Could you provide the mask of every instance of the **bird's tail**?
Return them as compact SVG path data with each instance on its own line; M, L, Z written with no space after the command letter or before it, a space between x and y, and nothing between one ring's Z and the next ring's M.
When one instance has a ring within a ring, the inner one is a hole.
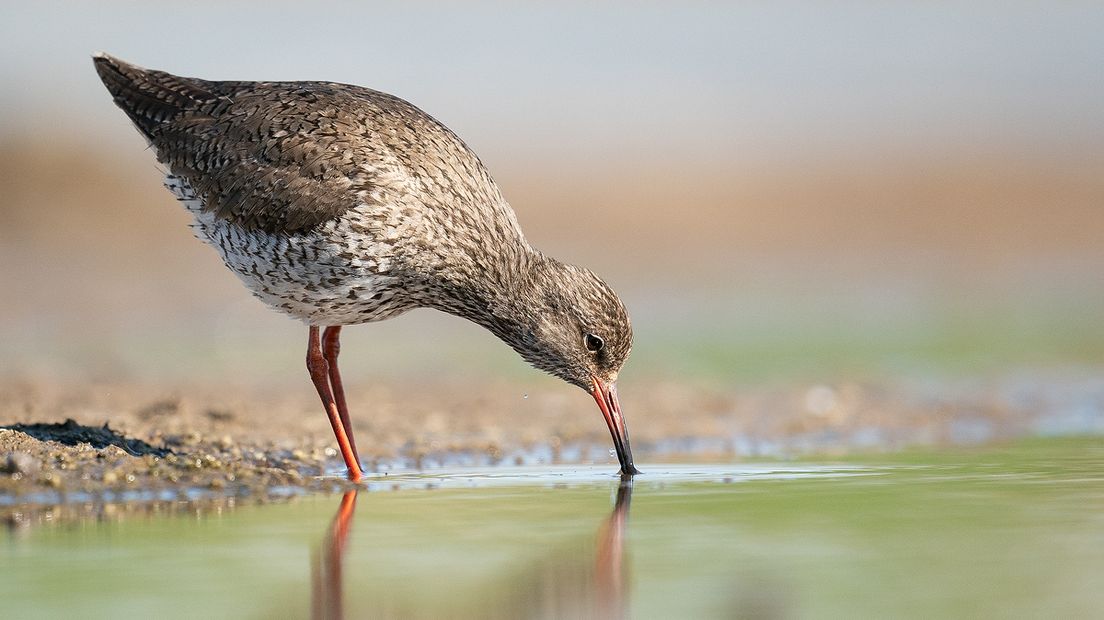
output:
M130 118L147 139L151 139L161 124L171 120L202 102L210 100L216 96L206 88L203 80L179 77L165 72L145 69L125 62L101 52L93 57L96 71L116 103Z

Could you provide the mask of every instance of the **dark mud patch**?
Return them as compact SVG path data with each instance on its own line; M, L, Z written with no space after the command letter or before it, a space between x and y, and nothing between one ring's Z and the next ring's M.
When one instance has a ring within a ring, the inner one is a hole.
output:
M0 428L0 521L23 520L48 505L124 503L174 502L223 497L258 500L309 492L343 490L349 483L328 474L333 458L324 447L287 449L275 443L252 440L236 441L196 434L151 437L148 441L127 436L106 426L86 426L69 419L59 423L12 424Z
M162 457L171 453L168 449L155 447L140 439L128 438L112 429L106 424L100 427L83 426L70 418L61 423L14 424L0 427L4 429L21 432L42 442L53 441L68 446L77 446L81 444L87 444L94 448L99 449L115 446L134 456L152 455Z

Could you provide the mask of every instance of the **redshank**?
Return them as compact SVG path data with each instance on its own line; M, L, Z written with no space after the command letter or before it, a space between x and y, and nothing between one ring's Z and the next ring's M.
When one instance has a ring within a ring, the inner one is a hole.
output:
M127 114L166 169L165 185L194 217L195 234L216 249L227 266L263 303L308 324L307 367L330 422L352 481L363 476L337 362L342 326L384 320L415 308L431 308L457 315L487 328L533 366L588 391L597 402L611 434L623 476L635 474L627 430L614 384L632 346L632 331L624 305L608 285L590 271L547 256L527 243L514 213L478 157L448 128L403 99L367 88L330 82L207 81L137 67L105 54L94 56L95 68L116 103Z

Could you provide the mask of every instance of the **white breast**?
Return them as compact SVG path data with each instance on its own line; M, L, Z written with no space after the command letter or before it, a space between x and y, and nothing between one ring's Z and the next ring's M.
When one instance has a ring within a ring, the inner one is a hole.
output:
M195 217L193 226L196 236L216 248L225 263L254 294L272 308L314 325L344 325L382 320L399 314L414 307L397 278L391 273L390 246L385 239L375 240L366 231L373 229L368 222L358 222L364 215L355 208L344 216L309 232L284 234L244 229L205 210L203 201L183 179L168 174L164 184Z

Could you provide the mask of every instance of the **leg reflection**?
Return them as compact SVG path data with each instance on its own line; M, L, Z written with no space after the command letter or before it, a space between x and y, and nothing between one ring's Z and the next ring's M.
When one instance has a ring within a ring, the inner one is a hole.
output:
M312 571L312 618L318 620L337 620L343 618L343 579L342 575L343 555L355 508L358 490L352 490L346 492L323 541L321 552L317 548L313 554Z

